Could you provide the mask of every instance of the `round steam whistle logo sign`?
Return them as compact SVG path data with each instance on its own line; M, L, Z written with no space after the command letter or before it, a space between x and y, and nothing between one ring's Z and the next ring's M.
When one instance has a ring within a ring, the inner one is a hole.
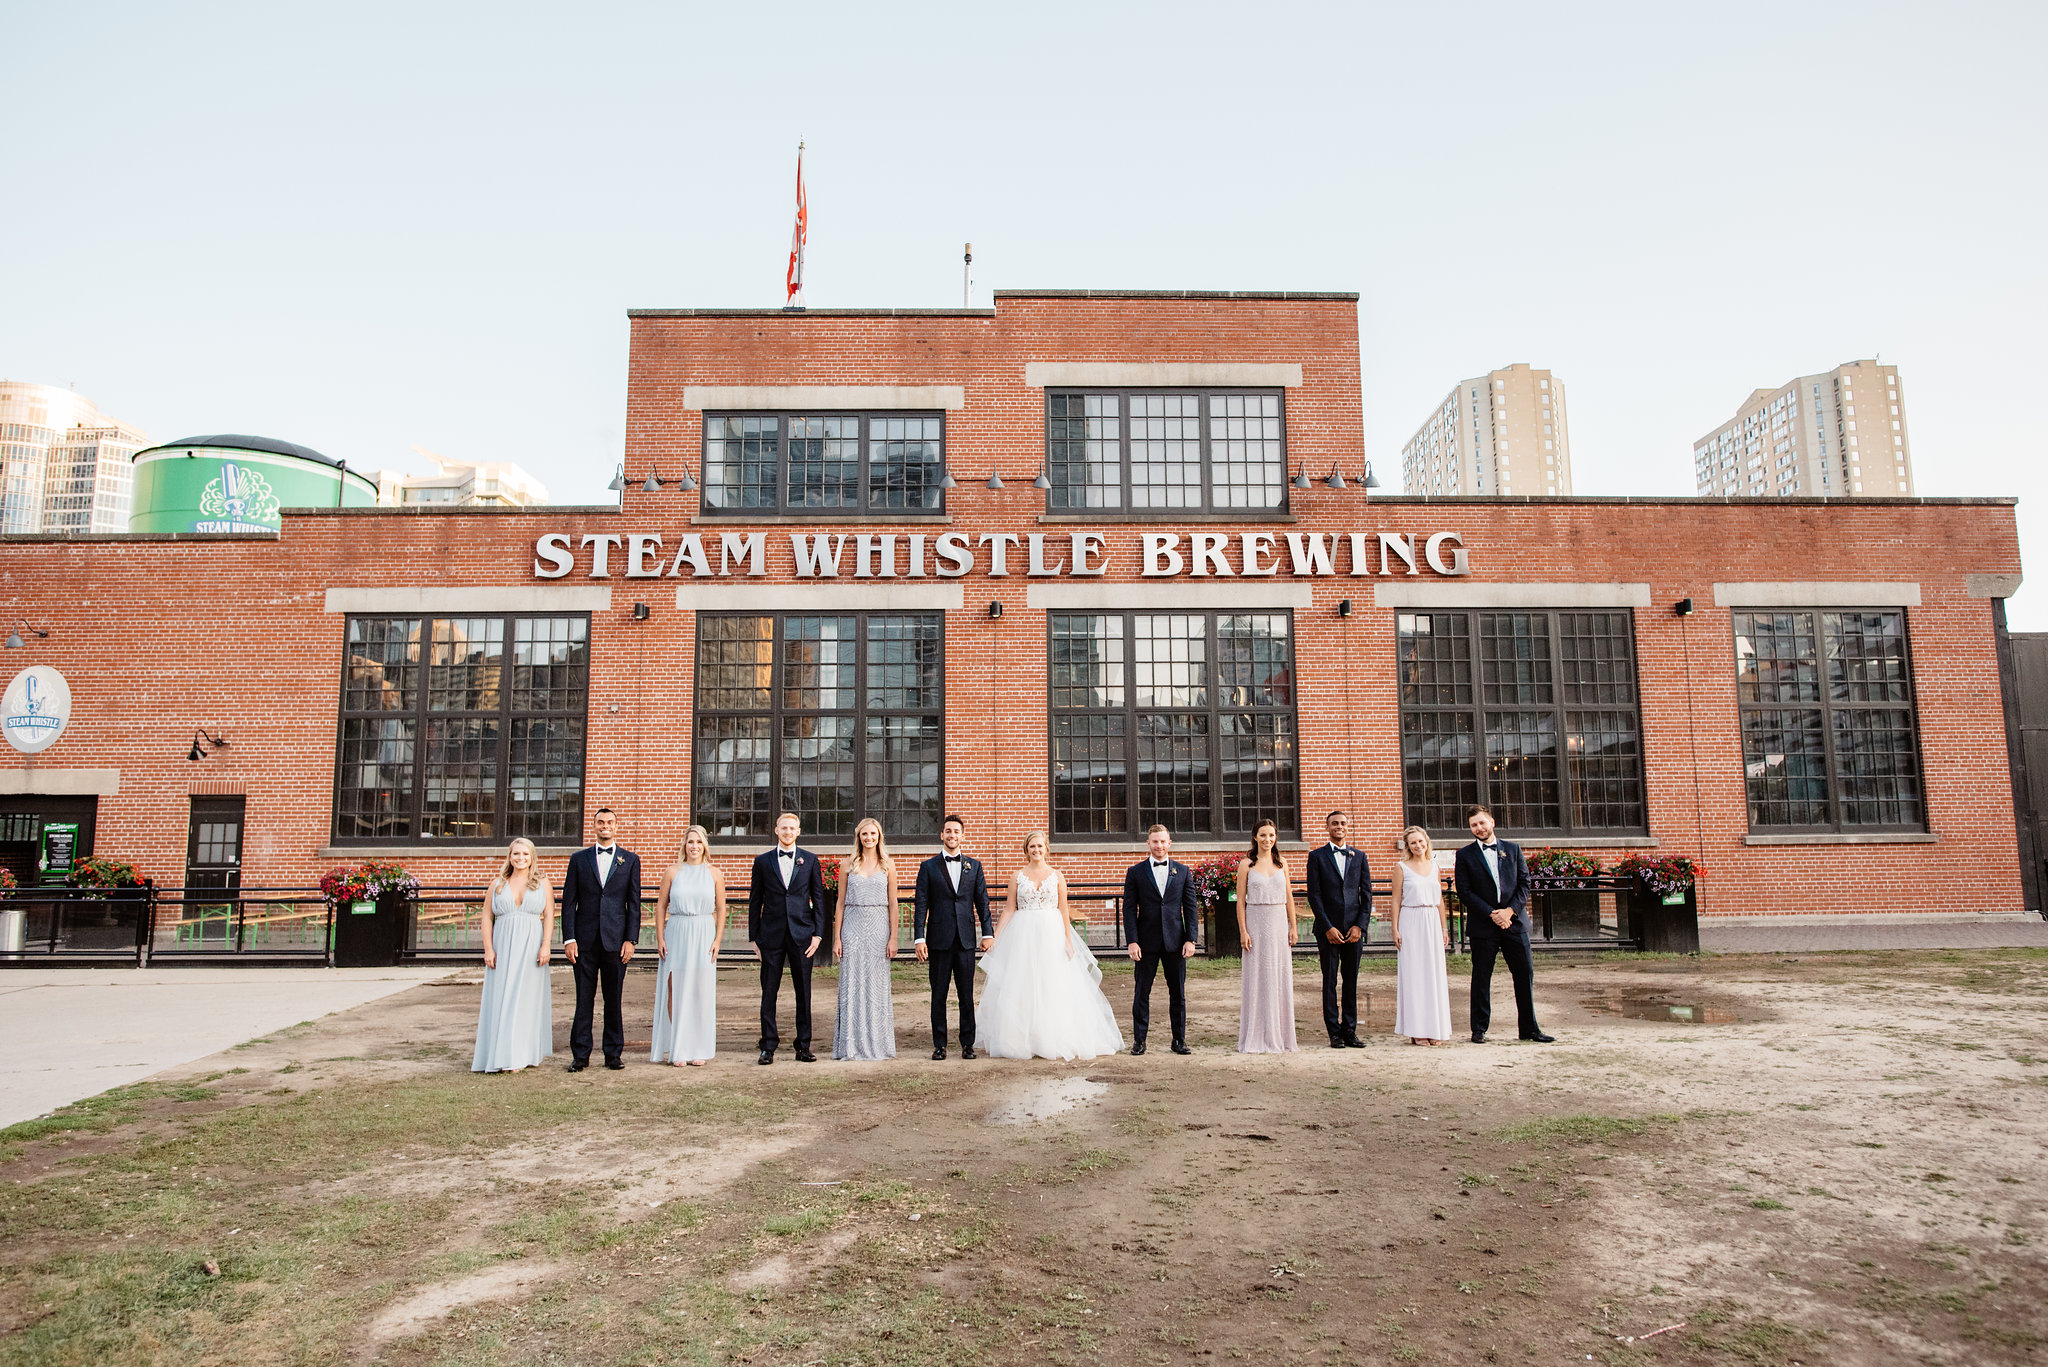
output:
M38 754L53 745L63 733L71 714L71 693L63 675L50 666L36 665L22 670L9 684L0 699L0 728L13 748L25 754Z

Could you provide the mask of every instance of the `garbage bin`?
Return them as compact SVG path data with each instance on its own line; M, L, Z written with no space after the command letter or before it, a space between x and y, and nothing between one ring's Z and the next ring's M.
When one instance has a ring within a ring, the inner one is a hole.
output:
M370 901L343 902L336 906L334 914L333 963L335 967L387 967L398 963L410 922L411 899L401 894Z
M0 953L11 954L22 954L25 950L25 908L13 906L0 907Z

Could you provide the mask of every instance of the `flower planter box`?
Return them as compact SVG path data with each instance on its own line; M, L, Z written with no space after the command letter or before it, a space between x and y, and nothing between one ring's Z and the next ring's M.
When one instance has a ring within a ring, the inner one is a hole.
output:
M1632 892L1631 922L1644 952L1659 953L1698 954L1700 950L1696 884L1670 893L1657 893L1644 881L1638 880Z
M391 894L370 902L351 900L335 905L333 921L333 966L338 967L388 967L398 964L410 928L413 900L404 894Z
M1600 930L1600 892L1596 889L1572 888L1554 888L1544 892L1545 906L1545 938L1568 940L1599 938Z

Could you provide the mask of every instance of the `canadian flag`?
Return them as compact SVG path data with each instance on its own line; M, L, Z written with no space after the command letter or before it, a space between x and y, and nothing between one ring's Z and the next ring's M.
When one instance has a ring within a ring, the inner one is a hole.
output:
M800 143L797 165L796 208L792 244L786 278L786 304L795 301L802 290L804 250L807 237L807 210L802 171L802 144Z

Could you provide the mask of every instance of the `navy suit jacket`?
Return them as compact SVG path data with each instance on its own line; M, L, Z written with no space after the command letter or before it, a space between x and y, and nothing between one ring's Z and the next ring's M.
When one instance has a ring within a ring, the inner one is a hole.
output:
M1467 934L1500 933L1490 919L1490 912L1500 908L1510 909L1522 934L1530 932L1527 905L1529 890L1527 867L1520 847L1512 842L1496 838L1498 845L1497 858L1500 870L1500 886L1496 887L1478 842L1469 843L1459 849L1454 859L1454 887L1466 914Z
M1163 897L1153 874L1149 855L1127 871L1119 917L1123 944L1137 944L1145 951L1179 953L1182 945L1195 942L1198 931L1198 901L1189 868L1178 861L1169 861L1169 869Z
M748 940L758 946L790 942L802 951L813 937L822 938L831 914L823 884L822 871L817 855L798 846L791 881L786 887L781 878L778 847L759 855L753 863L748 908Z
M562 894L563 939L578 941L579 948L593 943L612 953L628 942L637 944L641 931L642 898L641 865L637 854L616 845L609 878L600 884L595 848L587 845L569 858Z
M928 949L939 951L977 948L979 939L992 937L994 932L984 870L979 861L963 854L957 892L940 854L920 863L914 889L914 938L927 940ZM975 934L978 920L980 935Z
M1334 855L1326 844L1310 852L1306 870L1306 895L1313 916L1318 944L1328 943L1324 937L1331 928L1347 933L1352 929L1368 927L1372 903L1371 877L1367 855L1357 847L1349 845L1345 873L1339 878Z

